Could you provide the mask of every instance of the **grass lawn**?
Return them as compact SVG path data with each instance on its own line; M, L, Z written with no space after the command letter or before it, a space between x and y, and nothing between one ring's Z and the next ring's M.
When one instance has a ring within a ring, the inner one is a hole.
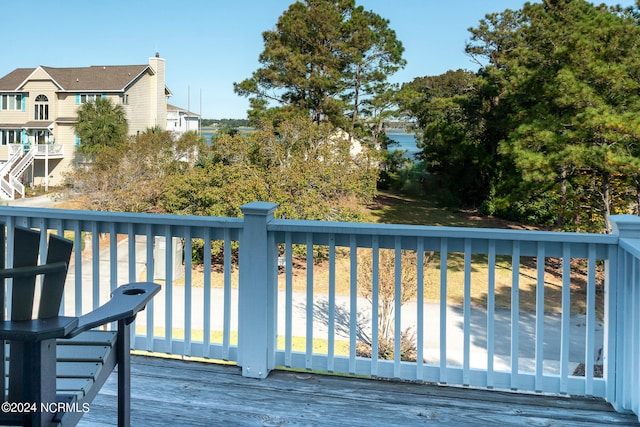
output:
M374 202L367 210L368 217L367 221L375 223L400 224L444 226L476 227L478 225L472 220L456 213L437 206L427 200L417 199L406 196L391 194L392 193L381 192Z

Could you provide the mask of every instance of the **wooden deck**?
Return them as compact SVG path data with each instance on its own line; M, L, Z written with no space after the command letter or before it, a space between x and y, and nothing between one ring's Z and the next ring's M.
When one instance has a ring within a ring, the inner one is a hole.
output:
M284 371L273 371L266 380L242 378L239 367L139 356L132 356L132 426L367 426L386 425L483 426L487 425L570 426L639 425L634 415L615 413L607 403L596 399L553 397L485 391L420 384L362 379ZM115 426L117 421L116 375L112 375L81 421L79 426Z

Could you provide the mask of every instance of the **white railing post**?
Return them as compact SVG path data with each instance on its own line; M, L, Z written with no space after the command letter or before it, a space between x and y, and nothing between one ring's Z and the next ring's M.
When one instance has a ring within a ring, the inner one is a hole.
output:
M276 204L265 202L254 202L240 206L244 216L244 227L240 237L239 254L238 329L238 363L242 368L242 376L264 379L275 366L277 298L276 280L277 268L275 245L274 240L267 232L267 223L273 219Z
M607 398L617 411L630 410L639 416L640 410L640 389L638 385L640 380L640 337L640 285L639 281L640 251L640 217L631 215L615 215L608 218L612 227L612 233L618 235L619 240L616 260L617 266L615 275L614 294L608 297L612 299L606 307L611 309L604 320L611 321L611 325L606 325L607 332L614 334L615 344L609 337L609 342L614 344L613 355L615 366L615 384L611 387L607 387L609 392ZM615 331L609 330L614 324Z

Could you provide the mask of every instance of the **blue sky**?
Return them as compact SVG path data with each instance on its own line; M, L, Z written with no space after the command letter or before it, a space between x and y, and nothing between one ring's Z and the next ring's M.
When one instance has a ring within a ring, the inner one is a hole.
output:
M249 101L234 94L232 85L250 76L258 67L258 56L263 49L262 32L273 28L278 18L294 0L203 0L181 1L112 0L98 1L76 0L31 0L27 3L2 0L2 16L17 18L4 21L3 40L0 44L0 77L16 68L44 66L58 67L145 64L157 50L167 63L167 85L174 95L168 102L201 114L205 118L245 118ZM452 69L477 69L464 53L464 45L469 36L468 27L474 27L488 13L521 8L525 1L512 0L355 0L358 4L386 18L405 47L406 67L390 79L396 82L410 81L415 77L440 74ZM607 4L633 5L634 0L610 0ZM25 6L43 13L33 14L25 13Z

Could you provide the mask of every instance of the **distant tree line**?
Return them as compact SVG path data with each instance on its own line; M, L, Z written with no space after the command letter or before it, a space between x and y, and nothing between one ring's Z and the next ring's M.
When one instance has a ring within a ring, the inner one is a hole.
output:
M220 127L227 127L232 129L234 128L247 127L251 125L248 119L202 119L201 124L205 127L209 127L213 126Z
M207 127L211 127L213 126L234 129L245 127L252 127L252 122L248 119L202 119L201 122L202 126ZM413 123L408 121L396 120L389 120L384 122L383 123L383 128L388 129L397 129L404 130L408 132L413 132Z

